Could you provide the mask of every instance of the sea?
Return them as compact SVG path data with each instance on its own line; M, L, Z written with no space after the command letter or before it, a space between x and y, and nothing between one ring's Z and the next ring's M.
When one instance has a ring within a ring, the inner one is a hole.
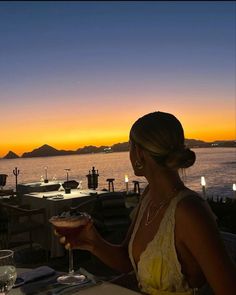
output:
M98 172L98 189L108 188L107 178L114 178L114 185L115 191L121 191L126 189L125 178L126 174L128 177L128 188L131 192L134 186L133 181L137 179L140 183L141 191L147 184L145 177L138 177L134 175L130 161L128 152L115 152L113 153L100 153L80 155L73 155L50 157L27 158L9 159L0 159L0 174L8 174L7 181L4 189L11 188L15 188L15 178L13 171L16 166L19 170L18 183L22 183L37 182L45 178L45 167L47 167L47 175L49 180L58 180L60 183L66 180L66 169L70 169L69 174L69 180L81 181L82 188L87 188L87 177L93 166ZM180 172L182 179L188 187L202 194L201 176L204 176L206 183L205 190L207 196L215 198L217 197L228 198L236 198L236 192L233 191L233 184L236 183L236 148L217 148L199 148L193 149L196 154L196 161L193 166Z

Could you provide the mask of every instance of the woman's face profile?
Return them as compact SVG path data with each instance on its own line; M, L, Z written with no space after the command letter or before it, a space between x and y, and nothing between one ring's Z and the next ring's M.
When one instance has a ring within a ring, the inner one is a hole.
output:
M137 155L136 144L130 140L129 143L129 155L131 164L135 175L138 176L143 176L143 174L142 170L138 169L137 168L135 164L138 160Z
M134 171L135 174L135 160L136 162L135 153L135 145L130 139L129 142L129 156L132 167Z

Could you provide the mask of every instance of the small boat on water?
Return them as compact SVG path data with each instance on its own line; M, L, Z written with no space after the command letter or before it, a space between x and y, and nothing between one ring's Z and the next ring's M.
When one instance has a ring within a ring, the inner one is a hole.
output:
M113 151L111 147L107 147L109 148L104 148L103 152L104 150L104 153L112 153Z

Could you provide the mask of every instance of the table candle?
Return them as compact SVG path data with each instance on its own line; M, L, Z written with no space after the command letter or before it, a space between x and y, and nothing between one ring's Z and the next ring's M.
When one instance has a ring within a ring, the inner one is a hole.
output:
M126 193L128 193L128 181L129 183L128 175L125 175L125 179L126 189Z
M205 177L203 176L201 176L201 182L203 195L204 200L206 197L206 187L205 189L206 184Z
M65 193L68 194L72 193L71 192L71 189L69 185L69 174L70 168L67 168L65 169L66 173L66 177L67 181L66 185L64 189L65 189Z
M236 183L234 183L232 188L234 193L233 194L234 199L236 199Z
M48 167L46 166L44 167L45 171L45 176L44 183L48 183L47 172Z

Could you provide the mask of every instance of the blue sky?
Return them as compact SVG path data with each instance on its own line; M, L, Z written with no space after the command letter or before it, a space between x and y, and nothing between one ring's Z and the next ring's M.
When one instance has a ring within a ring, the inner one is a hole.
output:
M231 119L223 126L228 139L233 137L234 131L232 126L235 114L232 110L234 106L235 88L235 2L231 1L104 1L1 1L0 6L0 93L1 107L5 112L1 120L8 122L9 128L6 132L6 141L15 136L11 122L16 117L22 124L22 131L30 136L31 132L22 115L28 108L30 117L32 109L37 109L37 114L32 112L31 125L39 130L38 117L42 118L42 125L51 120L47 110L58 108L56 112L71 122L71 116L76 108L81 109L94 124L101 126L97 132L101 132L103 124L100 119L106 110L113 118L116 111L120 111L120 117L124 118L124 127L120 128L115 127L113 132L124 139L132 121L146 112L158 109L175 113L189 125L188 135L207 138L202 129L191 133L196 125L197 116L202 115L204 125L208 117L217 119L209 122L208 134L220 132L218 137L224 137L222 129L213 131L217 122L226 116ZM81 119L78 126L85 128L87 123ZM73 142L63 135L61 141L66 140L69 146ZM65 106L69 108L70 118L64 113ZM14 116L6 115L10 108ZM38 108L44 104L46 112ZM21 145L28 145L23 137ZM54 130L49 130L46 140ZM224 110L222 113L222 100L224 100ZM69 127L59 124L62 129ZM51 116L54 123L56 116ZM19 144L12 142L13 147ZM92 111L95 107L96 113ZM36 117L37 121L32 120Z

